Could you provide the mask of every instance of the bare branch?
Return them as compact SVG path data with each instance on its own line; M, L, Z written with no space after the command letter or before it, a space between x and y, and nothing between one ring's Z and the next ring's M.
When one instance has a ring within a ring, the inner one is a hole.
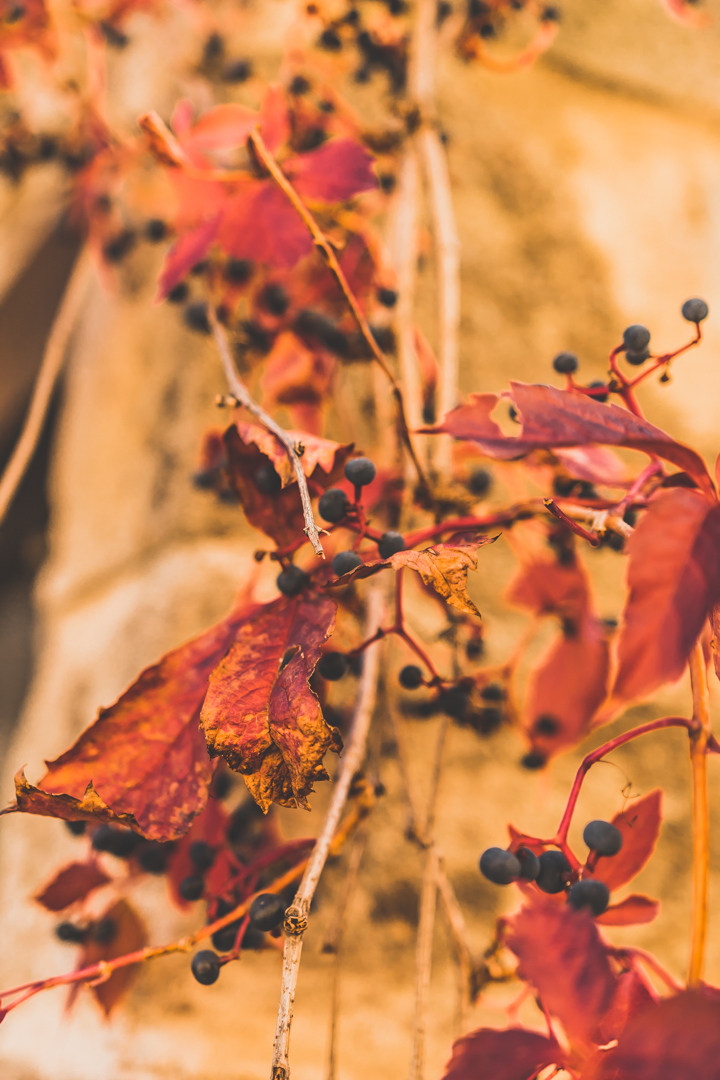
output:
M0 522L4 518L30 462L42 432L54 389L63 366L69 340L75 326L80 309L90 283L92 266L89 251L85 245L79 254L54 320L46 345L30 405L21 434L0 480Z
M379 645L377 641L366 650L362 676L348 743L342 758L338 775L321 830L292 905L286 913L282 981L271 1073L272 1080L287 1080L290 1074L289 1059L289 1044L295 993L299 971L299 964L310 905L328 856L334 834L354 776L362 763L370 724L375 704L379 666ZM375 586L368 591L365 636L372 636L382 624L385 606L381 586Z
M233 360L229 342L224 329L218 321L212 306L208 304L208 316L230 391L241 405L247 409L262 425L275 435L285 448L294 469L301 498L305 523L304 531L312 545L315 555L325 558L319 537L319 532L314 519L311 502L298 445L273 419L265 410L254 401L238 373Z
M249 141L261 162L267 169L273 179L285 194L311 234L316 248L321 254L339 286L354 317L360 331L374 358L386 375L391 384L396 403L398 425L401 438L413 463L421 486L427 499L431 499L430 487L419 462L412 442L405 413L402 390L391 370L384 354L377 343L358 301L351 289L332 246L308 209L283 172L275 158L263 140L259 130L255 129L249 136Z

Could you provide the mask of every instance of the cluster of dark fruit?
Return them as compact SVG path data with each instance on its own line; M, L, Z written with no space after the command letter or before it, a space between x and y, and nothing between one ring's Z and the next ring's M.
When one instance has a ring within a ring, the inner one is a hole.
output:
M225 39L218 33L214 31L205 41L199 70L209 79L231 84L239 84L247 81L253 73L251 60L244 58L231 58L227 56Z
M283 896L270 893L262 893L253 900L249 910L249 924L242 942L243 946L248 947L248 936L252 931L261 936L266 932L277 930L284 918L287 905ZM191 969L196 980L203 985L210 985L217 981L223 961L215 951L206 949L196 953L192 960ZM227 952L234 948L241 925L240 919L213 933L212 944L222 952ZM219 918L225 913L220 911Z
M470 699L474 689L474 679L468 678L457 683L441 688L435 698L421 703L414 707L408 703L403 710L415 716L426 717L442 712L451 717L460 727L469 727L481 736L489 736L499 729L503 721L503 706L506 696L505 688L499 683L494 682L487 684L478 693L484 704L478 708ZM417 665L409 664L401 669L398 676L400 684L405 690L416 690L422 685L433 685L423 677L422 671Z
M175 849L176 845L174 841L162 842L147 840L128 829L104 824L97 827L92 835L92 846L95 851L107 853L122 859L134 859L140 869L152 874L159 875L165 873L169 857ZM66 827L75 836L83 836L87 829L87 821L66 821Z
M55 927L55 934L60 941L67 944L83 944L90 941L98 945L109 945L115 938L117 934L117 924L112 918L106 917L96 921L82 924L68 921L62 922Z
M326 24L318 39L318 47L328 52L338 53L348 44L354 44L360 55L360 65L354 76L358 83L368 83L375 72L386 72L391 90L395 93L401 92L406 84L407 70L407 42L404 37L396 44L382 44L363 26L361 12L354 5L342 16ZM389 13L395 16L402 15L408 8L407 0L384 0ZM308 12L316 5L308 5Z
M563 852L556 850L543 851L538 857L528 847L521 847L514 852L495 847L486 850L481 857L479 864L482 874L493 883L504 886L522 880L534 882L540 890L548 894L567 892L568 901L576 910L587 909L594 915L600 915L607 908L610 897L609 889L604 882L591 878L585 878L569 885L572 870L570 864ZM596 819L587 825L583 834L584 843L596 856L611 857L619 852L623 843L622 832L611 823Z

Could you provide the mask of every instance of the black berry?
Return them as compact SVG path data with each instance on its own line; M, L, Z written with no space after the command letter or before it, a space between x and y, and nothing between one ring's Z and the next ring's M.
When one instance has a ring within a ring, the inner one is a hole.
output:
M540 871L535 881L538 887L544 892L550 894L555 894L565 890L566 877L571 871L570 864L564 854L556 849L543 852L539 857Z
M490 701L499 702L504 700L506 696L505 688L499 683L490 683L480 691L480 695L483 700Z
M312 88L310 83L303 75L296 75L290 83L288 89L290 94L296 96L301 96L307 93Z
M168 230L166 222L158 218L154 218L147 221L145 227L144 232L146 239L153 243L157 243L161 241L166 237Z
M92 845L95 850L106 852L120 858L128 858L142 841L141 837L129 830L121 829L108 825L101 825L94 834L92 840Z
M336 576L340 577L354 569L362 564L362 559L356 552L348 550L340 552L333 558L332 565L332 569Z
M191 902L200 899L204 891L204 881L201 875L194 874L187 876L181 880L178 887L178 891L181 897L186 900Z
M306 587L309 581L309 577L301 568L292 564L278 574L276 584L281 593L287 596L296 596Z
M400 670L398 678L401 686L409 690L417 689L423 683L423 671L416 665L410 664L405 666Z
M339 488L329 488L320 498L318 504L318 511L321 517L325 520L333 523L337 523L345 517L349 509L350 503L346 492Z
M211 985L217 981L220 973L220 960L216 953L211 950L200 950L193 958L191 964L192 973L195 979L203 985Z
M454 719L462 722L467 714L468 706L469 689L465 686L459 685L454 685L442 691L439 697L439 705L442 711Z
M256 487L261 493L269 495L277 494L282 489L282 480L272 464L268 463L260 466L254 473L253 480Z
M253 264L251 260L230 258L225 265L223 273L225 280L232 284L243 284L249 280L253 272Z
M504 849L497 847L491 847L482 854L479 863L481 873L489 880L495 884L502 885L508 885L521 876L521 863L515 855Z
M396 175L389 173L381 173L378 178L379 183L381 190L385 193L392 193L395 189L397 182Z
M572 885L569 892L568 899L571 906L577 910L588 909L596 916L602 914L608 906L610 895L607 885L601 881L589 878L577 882Z
M203 301L198 301L189 304L184 308L183 317L185 324L191 329L199 333L210 335L211 329L208 317L208 309L207 304Z
M327 51L340 51L342 48L342 41L336 30L329 28L322 32L318 43L321 48Z
M167 300L172 303L183 303L187 298L189 294L189 288L186 282L180 282L169 291L167 296Z
M601 820L593 820L584 828L583 839L588 848L603 856L613 856L619 852L623 845L623 836L619 829L611 823Z
M484 644L481 638L472 638L465 644L465 651L466 655L469 660L475 660L479 658L483 655L484 648Z
M286 291L280 284L272 283L267 285L262 294L261 299L261 303L273 314L279 316L283 315L289 306L290 300Z
M538 856L527 847L521 847L514 853L520 864L521 870L520 876L524 879L532 881L536 881L540 873L540 861Z
M225 46L224 40L219 33L214 32L206 40L203 50L203 58L205 62L210 62L217 59L224 54Z
M226 831L226 838L231 845L239 845L250 842L258 835L263 826L264 818L263 812L252 798L248 798L237 807L231 814Z
M65 821L65 825L70 833L76 836L81 836L85 833L87 826L87 821Z
M560 722L553 716L549 714L543 714L536 718L533 727L536 732L541 735L550 736L556 735L560 728Z
M369 484L374 480L376 473L375 465L368 458L362 457L349 460L345 466L345 475L348 481L356 486L365 486Z
M698 323L704 320L709 315L709 309L707 303L703 300L699 298L693 298L685 301L682 306L681 311L683 318L690 322Z
M323 654L317 666L318 674L324 679L328 681L336 681L342 678L346 674L348 667L348 662L346 656L342 653L333 651Z
M577 356L570 352L561 352L554 357L553 362L553 367L556 372L563 374L571 374L578 370L579 362Z
M252 65L250 61L241 59L230 63L224 68L222 75L223 81L230 83L240 83L246 81L252 73Z
M546 757L538 751L530 751L521 758L520 764L524 768L531 771L536 771L544 768L546 761Z
M394 531L386 531L381 537L378 543L378 550L382 559L388 559L394 554L405 550L405 540L401 533Z
M110 944L116 937L118 928L116 922L111 918L107 917L98 921L94 926L92 930L92 938L97 944L104 945Z
M591 382L588 386L588 389L607 391L606 383L600 380ZM605 403L608 399L608 392L594 392L591 396L596 402Z
M283 920L287 906L282 896L270 893L264 893L254 899L249 909L250 923L254 928L263 931L269 931L275 929Z
M88 930L71 922L62 922L56 926L55 933L58 939L64 943L80 944L86 941Z
M106 242L103 246L103 254L106 261L115 264L121 262L130 251L135 244L136 238L135 233L130 230L125 230Z
M478 468L473 470L468 479L467 484L469 491L474 495L478 497L482 497L486 495L492 484L492 475L486 470L482 468Z
M212 865L215 859L216 851L211 845L204 841L194 841L189 848L189 855L192 862L197 869L201 872L208 870Z
M236 920L212 934L211 940L214 948L221 952L227 952L233 949L240 925L240 920Z
M386 307L390 308L394 307L397 301L398 297L396 290L382 287L377 290L377 296L379 303Z
M156 875L163 874L167 867L167 862L173 848L172 844L149 841L140 846L136 854L136 858L143 871Z
M650 354L649 350L646 349L638 352L627 350L625 356L627 363L633 366L640 366L649 358Z
M487 736L491 734L501 726L502 720L502 713L499 708L490 707L486 707L468 714L463 718L466 723L481 735Z
M641 324L633 324L624 331L623 336L623 344L625 349L635 353L641 353L648 347L651 335L649 330Z

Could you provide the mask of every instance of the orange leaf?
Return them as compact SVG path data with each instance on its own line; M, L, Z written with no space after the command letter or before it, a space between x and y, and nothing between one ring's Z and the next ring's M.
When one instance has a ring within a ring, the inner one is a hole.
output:
M343 444L301 431L288 430L287 435L303 447L301 462L305 476L310 478L318 467L329 475L338 471L338 453L343 461L353 449L353 444ZM295 479L295 471L291 464L285 447L278 438L265 428L258 425L237 423L236 427L242 439L246 444L253 443L270 459L284 486Z
M114 933L108 942L99 942L92 938L84 947L78 965L81 969L104 960L111 960L143 948L147 940L145 927L140 917L128 901L121 899L105 911L101 918L108 930L114 923ZM130 965L115 970L106 981L90 986L97 1000L107 1017L120 999L127 991L137 973L138 965Z
M622 926L648 923L654 920L659 913L660 902L641 894L631 894L619 903L608 907L601 915L597 916L595 921L604 925Z
M291 601L284 598L264 606L240 624L231 647L212 675L200 720L210 750L221 754L232 768L244 774L249 791L265 812L273 801L286 806L305 806L315 780L328 778L322 764L326 751L336 744L336 733L325 723L318 700L307 683L320 656L321 648L334 629L335 604L326 597L304 593Z
M59 871L42 891L33 898L49 911L56 912L62 911L74 903L85 898L93 890L109 882L110 878L105 874L96 861L81 863L75 861Z

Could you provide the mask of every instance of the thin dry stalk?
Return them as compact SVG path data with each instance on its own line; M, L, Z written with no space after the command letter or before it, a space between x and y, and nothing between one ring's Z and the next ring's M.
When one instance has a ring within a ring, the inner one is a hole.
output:
M470 985L475 962L468 944L468 932L464 917L456 896L445 871L441 858L438 852L438 864L437 885L449 926L455 950L458 968L457 988L456 1037L463 1035L467 1027L467 1020L471 1002Z
M271 1072L271 1080L286 1080L290 1076L289 1046L294 1000L304 933L307 926L309 908L327 859L335 830L348 794L353 777L362 763L376 698L379 669L379 647L376 642L365 651L363 670L349 740L341 761L339 772L321 830L292 905L286 914L285 925L286 936L283 960L282 980ZM365 633L368 638L382 625L385 605L380 586L375 586L368 591Z
M692 986L698 985L702 978L706 940L707 936L710 842L707 760L707 745L711 732L710 725L709 694L706 663L701 642L697 642L690 657L690 671L693 701L693 720L696 726L690 733L690 750L692 773L693 809L693 904L691 955L687 982Z
M0 481L0 522L4 518L32 458L43 429L53 393L63 366L68 344L90 283L92 267L89 251L85 245L78 256L53 323L46 345L43 358L33 391L32 398L22 431Z
M285 448L295 472L302 503L305 526L304 531L312 545L316 555L324 559L324 553L320 542L318 529L314 519L310 496L302 464L301 446L284 431L263 408L255 402L238 373L234 363L229 342L224 329L218 321L212 306L208 304L208 316L230 391L240 404L244 407L267 429L274 434Z

